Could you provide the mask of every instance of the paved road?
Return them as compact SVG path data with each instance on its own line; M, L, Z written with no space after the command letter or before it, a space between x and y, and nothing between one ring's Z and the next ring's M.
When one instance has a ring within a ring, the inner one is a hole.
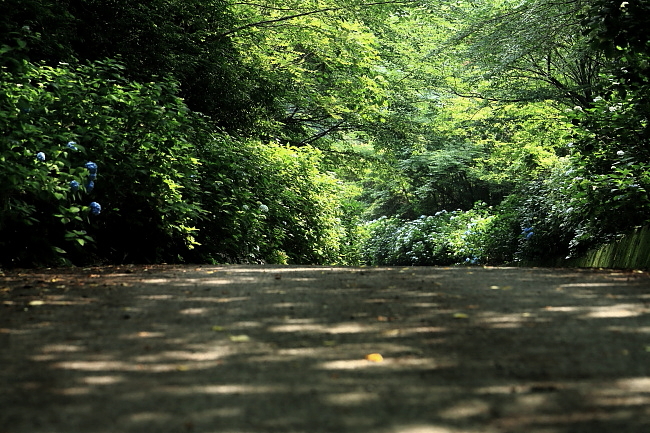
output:
M261 433L265 432L402 433L641 433L650 431L650 277L644 272L494 268L364 268L208 266L124 267L13 272L0 278L0 433Z

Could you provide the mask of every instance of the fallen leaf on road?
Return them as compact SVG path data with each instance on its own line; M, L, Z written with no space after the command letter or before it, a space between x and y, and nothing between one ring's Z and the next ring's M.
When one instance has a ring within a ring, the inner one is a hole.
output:
M383 357L381 354L377 353L372 353L365 356L365 359L371 362L381 362L383 361Z
M456 313L452 316L456 319L467 319L470 317L466 314L462 313Z
M213 331L220 332L225 330L225 328L221 326L213 326L212 329Z
M234 342L246 342L250 341L250 337L246 335L233 335L229 336L229 339Z

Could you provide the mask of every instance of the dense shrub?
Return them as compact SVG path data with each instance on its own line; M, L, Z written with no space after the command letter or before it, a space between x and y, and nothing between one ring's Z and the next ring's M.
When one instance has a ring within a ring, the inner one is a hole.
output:
M613 160L609 173L597 174L585 167L582 160L574 158L566 158L543 178L528 184L516 195L510 196L510 203L514 205L519 220L534 233L521 247L517 253L518 257L524 260L536 260L546 258L558 258L579 256L591 248L612 241L631 229L646 222L650 203L646 192L650 185L649 169L642 164L632 161L621 151L617 159Z
M122 78L120 64L107 60L86 65L50 67L25 64L24 74L1 73L5 84L0 102L0 121L7 134L0 138L0 252L0 264L16 264L107 261L152 262L188 260L287 263L358 263L356 221L361 215L347 189L333 175L322 172L319 152L309 147L298 149L233 138L216 130L207 120L188 110L175 93L177 88L170 82L140 84Z
M215 134L212 141L200 150L203 160L198 181L202 186L200 200L204 208L211 212L200 220L198 238L200 245L196 250L198 260L264 263L334 263L348 264L356 262L355 232L356 228L354 208L342 185L331 175L320 172L320 152L307 146L299 149L250 141L246 142L236 141L225 135Z
M194 187L188 180L199 164L188 141L191 131L188 119L189 113L180 99L174 96L175 89L172 83L139 84L122 79L120 64L108 61L87 65L51 67L25 64L23 73L15 74L3 71L0 78L4 85L0 98L0 119L2 130L8 132L0 138L0 207L0 240L1 262L14 264L43 263L70 260L77 262L106 258L112 260L155 261L173 257L193 243L191 224L199 214L199 208L186 200L187 190ZM100 249L94 250L88 243L94 239ZM90 207L91 201L101 204L101 215L97 207Z
M369 223L368 228L369 234L363 246L362 255L365 262L374 265L448 265L456 263L478 264L487 262L487 240L489 236L487 230L494 217L484 203L479 203L469 211L441 211L432 216L423 216L414 220L405 220L383 217Z

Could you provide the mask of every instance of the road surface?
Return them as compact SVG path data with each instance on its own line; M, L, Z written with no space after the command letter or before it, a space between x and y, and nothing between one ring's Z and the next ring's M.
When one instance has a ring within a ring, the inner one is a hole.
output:
M628 271L470 267L368 268L234 266L125 266L96 268L4 271L0 284L0 433L322 433L518 433L650 433L650 279L647 273Z

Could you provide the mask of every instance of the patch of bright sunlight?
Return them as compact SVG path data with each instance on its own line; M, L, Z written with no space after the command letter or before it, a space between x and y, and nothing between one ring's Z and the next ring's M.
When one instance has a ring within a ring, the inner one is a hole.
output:
M188 308L179 311L179 314L186 315L204 315L210 312L210 310L206 308Z
M140 412L142 413L133 414L128 417L130 422L139 423L162 421L169 421L174 417L170 414L165 412Z
M127 362L115 361L67 361L53 364L51 368L59 369L85 371L93 371L97 372L104 371L121 371L145 373L163 373L179 371L179 365L170 363L162 364L151 364ZM195 365L191 368L187 367L186 369L204 369L213 367L219 364L218 360L211 363L202 363L199 365Z
M410 425L408 426L399 426L391 429L389 433L472 433L476 432L475 430L461 429L431 425Z
M83 348L77 345L69 344L51 344L43 346L42 351L46 353L55 352L61 353L62 352L68 353L73 352L78 352L83 350Z
M399 358L384 357L382 362L373 362L363 358L348 360L339 360L323 362L316 366L317 369L330 370L349 370L367 368L401 369L405 368L412 369L431 369L452 367L456 364L453 361L428 358L417 358L405 357Z
M374 402L379 401L380 398L378 394L367 392L348 392L344 393L329 394L324 397L325 403L336 406L340 406L361 405L366 403L370 403Z
M456 419L460 420L476 416L489 414L490 409L490 405L482 400L474 399L466 401L460 402L440 412L441 417L447 419Z
M643 392L647 393L650 392L650 377L637 377L633 378L623 379L616 381L616 385L620 388L625 390L637 392Z
M293 324L273 326L268 329L272 332L280 332L282 333L287 332L291 333L296 332L307 332L329 334L348 334L372 332L376 330L374 326L366 325L354 322L350 322L348 323L342 323L333 325L329 324Z
M165 334L161 332L156 332L140 331L140 332L124 335L119 338L126 339L130 339L151 338L160 338L165 336Z
M80 379L80 381L87 385L110 385L122 382L125 380L122 376L106 375L101 376L88 376Z
M246 296L244 297L190 297L183 299L183 301L190 302L220 303L218 304L226 303L241 302L250 300L250 297Z
M170 386L162 387L156 390L158 392L177 395L195 395L199 394L212 395L255 395L264 394L283 393L291 391L290 387L275 385L276 386L266 385L253 385L231 384L223 384L221 385L205 385L183 386Z
M560 285L559 287L564 288L577 288L598 287L609 287L617 285L611 282L597 283L589 283L583 282L585 283L569 283Z
M646 334L650 333L650 327L644 327L624 326L612 326L605 329L612 332L629 333L646 333Z
M61 395L70 396L74 396L87 395L91 393L91 388L87 387L67 387L69 388L56 389L51 392Z
M615 318L636 317L643 314L642 308L638 305L632 304L619 304L615 305L602 307L592 307L588 308L589 312L582 317L587 318Z

